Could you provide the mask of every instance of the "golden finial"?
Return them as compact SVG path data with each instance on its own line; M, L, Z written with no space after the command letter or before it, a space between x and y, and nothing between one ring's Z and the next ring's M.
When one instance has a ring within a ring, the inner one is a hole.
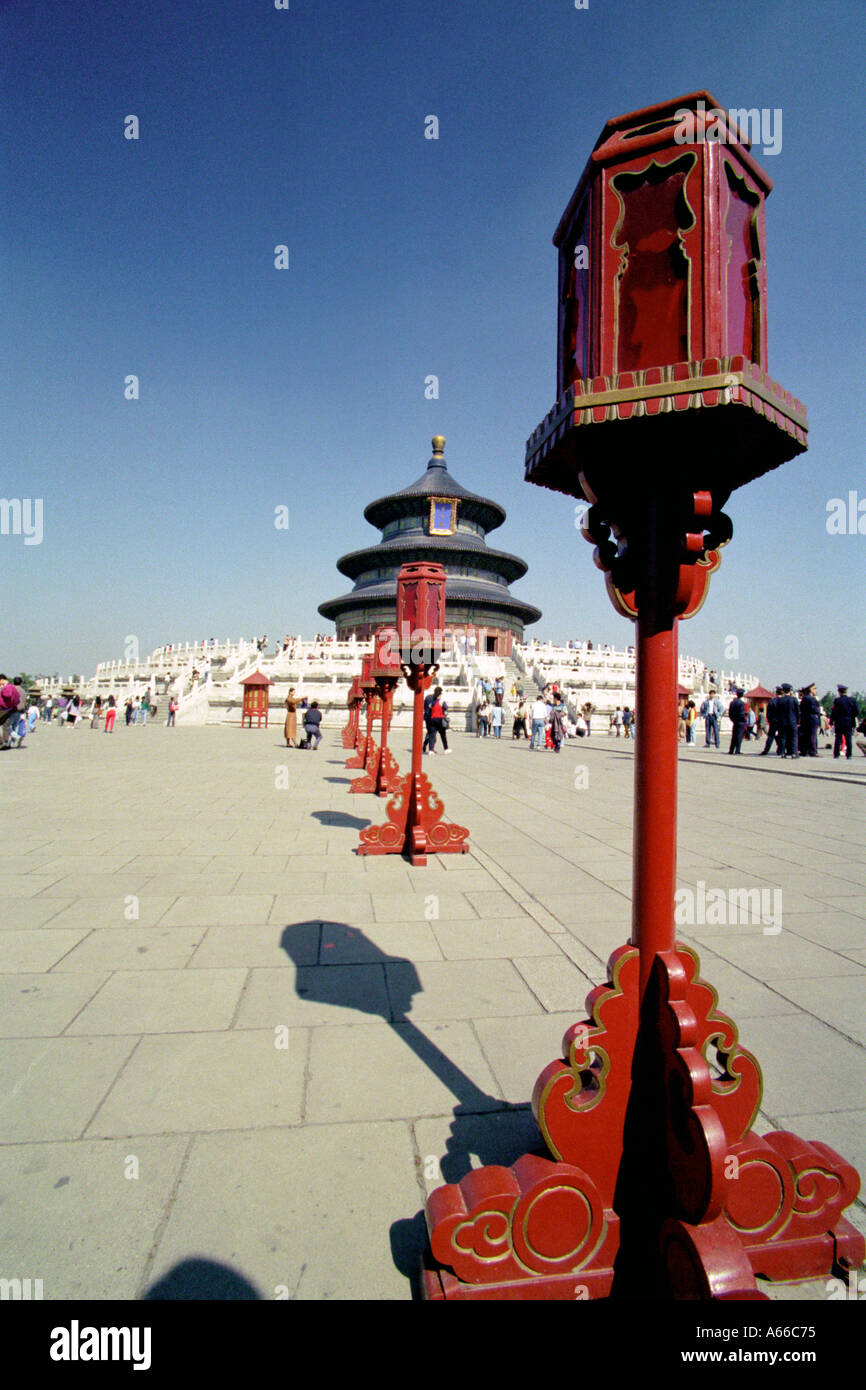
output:
M432 444L433 452L434 456L442 456L444 452L445 442L445 437L438 435L433 437Z

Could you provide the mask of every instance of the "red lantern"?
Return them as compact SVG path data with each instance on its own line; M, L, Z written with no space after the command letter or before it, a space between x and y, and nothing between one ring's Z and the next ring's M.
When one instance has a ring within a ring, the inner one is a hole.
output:
M765 200L774 185L755 160L738 126L751 112L724 112L707 92L696 93L608 120L553 237L559 252L557 403L527 442L527 480L596 501L595 475L614 469L624 494L639 482L647 448L666 455L663 473L698 489L707 488L720 506L731 491L806 450L807 422L804 406L767 375Z
M437 663L443 644L446 574L442 564L419 562L403 564L397 576L397 628L403 664L414 667L428 667Z

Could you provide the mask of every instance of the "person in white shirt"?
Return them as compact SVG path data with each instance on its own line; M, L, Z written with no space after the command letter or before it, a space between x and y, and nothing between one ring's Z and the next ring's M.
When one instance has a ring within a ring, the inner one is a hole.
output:
M529 746L530 750L535 749L537 739L539 751L543 751L544 745L545 729L548 717L548 707L539 695L532 705L532 731Z

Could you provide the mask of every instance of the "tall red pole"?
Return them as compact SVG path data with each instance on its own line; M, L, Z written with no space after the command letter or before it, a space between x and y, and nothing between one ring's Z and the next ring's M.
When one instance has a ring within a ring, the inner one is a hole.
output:
M676 876L677 769L677 726L678 646L677 619L668 630L653 631L650 619L639 616L637 623L635 782L633 898L631 942L640 950L640 990L642 995L656 954L675 948L674 911Z

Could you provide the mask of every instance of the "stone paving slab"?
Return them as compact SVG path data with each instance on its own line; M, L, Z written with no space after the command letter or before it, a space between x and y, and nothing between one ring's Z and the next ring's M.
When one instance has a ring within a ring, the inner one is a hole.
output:
M430 925L443 954L448 960L498 958L504 955L512 959L529 956L554 956L560 959L560 950L555 941L531 919L512 915L508 917L488 919L478 922L464 920L449 922L434 920ZM512 914L518 910L517 905L512 904Z
M421 1207L437 1170L451 1182L479 1163L510 1163L540 1141L528 1105L535 1077L559 1052L564 1029L584 1016L584 995L605 978L602 963L630 934L632 749L603 739L528 759L524 745L455 736L453 757L428 761L448 818L470 826L470 854L432 857L424 870L393 857L358 857L358 826L384 819L384 803L347 794L339 748L320 759L289 759L273 740L221 727L150 733L87 741L42 730L3 766L10 816L36 828L25 854L0 854L0 1006L9 1036L0 1043L0 1173L10 1175L20 1234L52 1272L45 1296L133 1297L164 1279L186 1292L204 1278L233 1298L249 1283L264 1298L281 1286L294 1298L408 1298L424 1237ZM865 1167L866 1057L864 1042L866 772L824 761L818 776L793 764L772 768L750 751L741 760L680 754L680 884L783 890L783 932L767 937L756 922L681 930L765 1073L761 1133L779 1124L822 1138ZM138 1156L150 1186L116 1182L117 1156ZM27 1179L34 1160L43 1160L52 1195ZM276 789L274 768L290 767L290 789ZM795 1286L801 1297L825 1296L813 1283ZM588 787L574 777L579 763L590 771Z
M256 1127L262 1124L297 1124L301 1121L307 1052L307 1030L278 1033L273 1027L262 1030L153 1035L143 1038L108 1094L87 1129L88 1138L155 1133L194 1133L208 1130Z
M407 1009L413 1021L435 1019L478 1018L529 1013L540 1007L511 961L468 961L419 962L418 966L398 963L385 966L391 998L411 1002Z
M0 1037L15 1038L58 1037L105 981L105 973L47 974L0 974Z
M182 969L191 959L204 934L203 928L139 928L131 924L126 928L95 929L60 959L53 968L54 972L102 971Z
M238 1013L236 1027L241 1029L271 1027L281 1024L291 1027L310 1026L332 1023L358 1022L371 1018L390 1018L390 1006L384 970L380 964L340 965L296 969L290 962L289 969L252 969Z
M0 935L0 973L47 971L69 953L87 934L86 929L50 930L32 928L26 931L7 930Z
M428 1022L421 1024L373 1024L314 1028L311 1033L308 1089L305 1114L307 1121L317 1124L366 1118L385 1119L450 1114L456 1102L477 1111L500 1110L502 1098L470 1022Z
M5 1040L2 1045L2 1090L0 1094L0 1138L3 1144L81 1137L91 1117L134 1048L137 1039L128 1037L62 1037L55 1039Z
M245 969L210 969L207 973L182 970L115 971L90 1003L77 1017L68 1030L70 1034L97 1036L120 1034L195 1032L230 1027L246 978Z
M129 1300L135 1297L190 1140L184 1137L138 1138L132 1153L128 1141L88 1141L0 1146L0 1187L3 1193L3 1271L33 1270L32 1278L42 1278L45 1300Z
M185 1288L189 1298L220 1271L189 1267L190 1257L226 1268L229 1274L250 1284L259 1299L326 1300L408 1299L409 1283L394 1262L400 1239L394 1225L414 1214L419 1204L414 1148L407 1123L357 1123L197 1136L147 1278L150 1291L162 1281ZM227 1174L257 1174L255 1183L226 1181Z

